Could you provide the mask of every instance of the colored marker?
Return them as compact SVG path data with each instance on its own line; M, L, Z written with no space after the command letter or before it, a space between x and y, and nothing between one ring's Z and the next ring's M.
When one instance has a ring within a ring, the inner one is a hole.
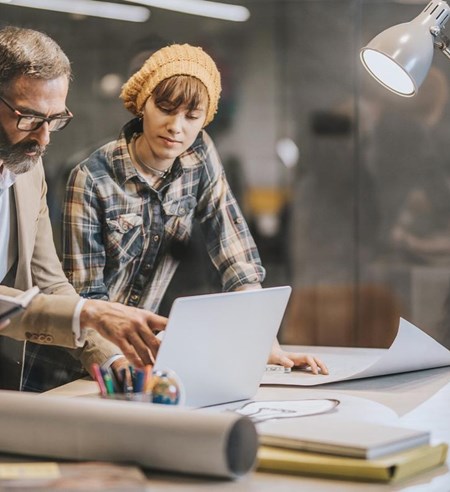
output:
M146 365L144 370L145 374L144 385L144 390L142 390L146 393L150 393L152 388L152 382L153 384L152 378L152 374L153 366L151 365Z
M129 371L131 380L131 384L132 386L131 391L133 391L134 393L135 379L135 371L133 366L131 365L129 365Z
M125 394L127 393L131 393L133 388L129 385L128 378L128 372L126 368L122 368L120 371L121 385L121 392Z
M106 396L107 394L107 390L100 370L100 366L96 363L93 363L91 367L94 378L98 384L101 396Z
M116 372L110 367L108 372L109 372L110 375L113 383L114 392L117 393L121 393L122 391L122 387L118 378L118 376Z
M145 376L145 371L143 370L136 370L135 374L134 391L135 393L139 393L143 392L144 388Z
M106 387L107 394L110 395L115 393L114 388L114 384L110 373L109 370L107 370L100 368L101 374L103 377L104 383Z

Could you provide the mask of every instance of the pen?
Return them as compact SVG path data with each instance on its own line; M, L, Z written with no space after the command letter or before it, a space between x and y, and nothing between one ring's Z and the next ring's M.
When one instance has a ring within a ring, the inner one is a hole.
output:
M134 391L135 393L139 393L143 392L144 388L145 376L145 371L143 370L136 370L135 375L134 387Z
M113 385L114 391L116 393L121 393L122 391L122 386L118 378L118 376L116 372L110 368L109 367L108 372L111 377Z
M101 374L103 377L104 382L106 389L108 395L115 394L113 381L110 373L109 370L107 370L100 368Z
M142 390L146 393L150 393L152 388L152 373L153 367L150 363L149 365L146 365L144 371L145 371L144 390Z
M135 379L135 371L133 366L131 365L129 365L129 370L131 381L131 391L134 391Z
M122 368L120 371L121 381L122 386L121 391L123 394L131 393L133 390L132 386L129 385L128 372L126 368Z
M91 367L94 378L98 384L101 396L106 396L107 392L107 390L100 370L100 366L96 363L93 363Z

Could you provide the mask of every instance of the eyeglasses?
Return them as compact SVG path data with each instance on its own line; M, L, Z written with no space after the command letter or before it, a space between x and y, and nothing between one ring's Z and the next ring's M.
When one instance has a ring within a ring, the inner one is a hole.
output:
M66 114L50 117L46 117L35 115L23 114L6 101L3 97L0 96L0 100L17 116L17 129L24 131L34 131L38 129L46 122L48 123L48 128L50 132L59 131L65 128L69 123L73 117L73 115L66 107Z

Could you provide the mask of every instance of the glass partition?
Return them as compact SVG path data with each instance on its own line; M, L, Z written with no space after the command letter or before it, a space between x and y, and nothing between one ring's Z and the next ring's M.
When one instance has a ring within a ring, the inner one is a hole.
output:
M280 334L281 342L308 345L343 345L385 347L393 341L401 315L441 341L449 342L450 228L450 168L446 161L449 120L448 92L450 64L437 52L431 72L416 98L403 100L381 88L364 70L359 61L359 49L376 34L392 24L408 21L420 12L421 5L388 1L326 0L241 0L252 14L247 22L236 23L154 9L147 23L134 24L0 5L1 25L14 24L40 29L57 39L72 61L74 74L67 105L76 116L67 130L53 137L45 161L49 187L49 204L58 248L60 244L60 209L69 170L99 145L116 137L122 125L130 118L118 98L120 87L132 71L131 61L145 43L154 43L156 35L163 43L184 42L203 46L217 61L223 77L223 93L218 115L208 130L216 142L230 182L251 227L267 271L266 286L291 284L293 292ZM162 306L166 313L174 296L220 290L220 284L209 262L200 237L196 235Z

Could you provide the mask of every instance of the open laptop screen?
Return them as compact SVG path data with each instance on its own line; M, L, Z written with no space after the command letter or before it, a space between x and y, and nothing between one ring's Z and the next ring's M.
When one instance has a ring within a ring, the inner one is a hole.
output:
M289 286L277 287L179 298L174 301L165 333L155 364L155 370L174 370L183 384L186 405L195 407L212 405L245 399L253 397L260 383L271 348L281 323L291 291Z

